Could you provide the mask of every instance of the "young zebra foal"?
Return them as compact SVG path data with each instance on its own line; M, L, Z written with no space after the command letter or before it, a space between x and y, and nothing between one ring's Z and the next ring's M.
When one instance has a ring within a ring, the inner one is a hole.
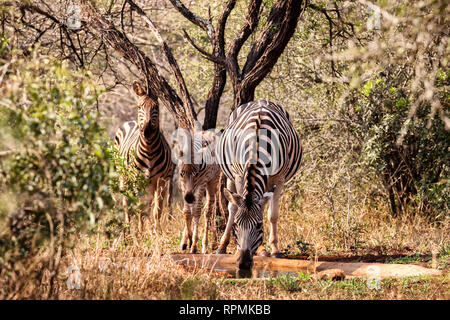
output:
M174 165L171 160L171 150L159 127L159 106L156 97L146 94L145 91L137 81L133 82L133 90L139 98L138 109L138 121L130 121L125 123L117 130L115 138L115 144L119 151L120 156L124 157L127 164L130 170L139 170L144 173L148 181L148 186L146 190L148 198L148 205L147 210L150 212L153 199L153 215L154 219L153 232L161 232L160 222L163 200L173 173ZM125 213L125 222L129 224L129 219L127 209L127 202L124 196L123 201ZM120 181L120 188L124 187L123 176Z
M271 246L273 256L280 257L277 233L278 207L284 183L291 179L299 168L302 155L302 149L299 137L292 125L288 114L284 109L273 103L262 100L245 104L237 108L232 114L223 135L218 139L216 151L217 160L224 174L227 178L227 189L224 189L224 195L229 201L229 215L228 222L217 253L225 253L232 231L236 239L238 250L237 266L241 269L248 269L252 267L253 261L252 256L256 253L263 253L263 214L266 203L270 200L268 219L270 223L270 233L269 242Z
M179 143L178 148L181 188L183 193L184 203L183 212L185 220L185 226L181 243L181 250L189 249L190 253L197 253L197 248L199 221L201 215L202 205L202 201L206 193L206 201L204 231L202 242L202 253L207 253L208 247L208 235L209 227L211 227L212 237L212 251L217 248L216 238L215 209L216 196L219 180L220 169L215 160L215 141L216 135L212 132L202 132L195 133L190 142L190 133L187 134L187 143ZM191 223L193 219L193 233L191 230Z

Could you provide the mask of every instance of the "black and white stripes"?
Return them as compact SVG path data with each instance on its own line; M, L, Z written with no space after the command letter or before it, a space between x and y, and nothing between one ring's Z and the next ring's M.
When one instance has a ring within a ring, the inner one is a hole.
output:
M263 247L263 214L265 206L269 201L268 219L270 226L269 242L272 255L279 256L277 231L278 207L283 187L298 171L302 157L302 148L299 137L292 124L288 112L278 105L264 100L250 102L239 107L230 115L227 127L218 138L215 132L211 132L185 130L184 134L177 131L175 137L178 148L177 157L172 159L168 144L159 130L159 110L156 100L144 94L141 87L134 84L133 89L140 98L138 120L123 124L116 133L116 141L120 154L125 157L132 170L142 170L149 178L149 194L155 193L156 203L154 209L155 222L158 227L161 210L160 202L172 174L174 166L172 160L177 160L180 170L180 180L183 193L185 226L181 243L181 250L189 249L192 254L197 251L199 221L201 214L203 196L207 197L202 252L206 254L208 245L208 230L211 226L214 248L215 230L214 218L216 194L221 169L227 180L227 186L224 190L224 195L229 201L229 215L225 231L221 239L217 253L225 253L231 234L235 236L239 253L237 263L239 268L251 268L254 254L266 252ZM130 157L133 149L136 157Z
M211 229L212 233L212 249L216 249L215 205L216 195L219 179L220 169L216 162L214 157L216 136L212 131L199 131L192 135L190 131L181 131L177 139L180 173L180 182L184 200L183 211L186 224L183 234L181 245L182 250L189 249L191 253L197 252L197 246L199 219L201 215L202 205L202 199L206 194L206 200L204 231L202 243L202 253L207 253L208 243L208 230ZM193 221L193 233L191 230L191 221Z
M240 249L239 267L244 268L250 267L252 262L251 255L255 254L263 239L262 214L266 203L270 200L269 217L271 224L271 232L269 240L272 247L272 255L278 255L279 251L277 246L276 225L278 214L278 203L284 183L292 178L300 166L302 155L302 149L299 137L293 127L288 113L278 105L264 100L258 100L238 107L231 115L226 129L217 144L216 155L221 168L228 180L225 195L230 202L229 209L230 217L219 248L218 253L224 253L228 244L231 230L234 234Z
M139 170L143 172L148 179L149 184L147 190L150 197L153 196L154 204L155 229L160 229L159 223L162 207L162 198L173 173L174 166L171 160L171 150L166 140L159 129L159 107L156 98L148 96L137 82L133 82L133 89L139 97L138 110L138 121L132 121L124 123L116 132L115 143L121 157L123 157L131 170ZM125 217L128 221L127 213Z

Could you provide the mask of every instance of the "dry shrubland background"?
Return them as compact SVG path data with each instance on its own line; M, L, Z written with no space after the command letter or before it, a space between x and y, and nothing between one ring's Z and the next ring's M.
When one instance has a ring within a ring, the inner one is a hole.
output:
M449 298L448 278L426 279L384 280L380 291L367 289L363 280L351 280L338 283L314 280L308 277L271 279L263 282L240 282L177 267L163 254L178 252L183 223L177 176L174 181L173 216L165 209L163 234L138 233L134 224L124 225L118 197L127 195L133 215L145 214L141 205L142 181L130 180L126 190L118 190L118 173L125 171L112 148L112 139L119 124L137 117L136 98L130 89L131 81L143 77L137 69L83 24L80 30L67 29L68 8L79 1L1 1L0 7L0 297L11 299L25 298L148 299L266 299L337 298L342 299ZM295 32L271 72L256 88L255 98L274 101L288 110L303 144L304 156L300 172L286 185L280 206L279 233L280 249L287 255L308 258L325 255L358 258L369 255L384 257L384 261L429 263L434 253L439 266L448 272L450 243L449 188L450 155L448 1L361 1L310 1L300 16ZM135 1L154 22L179 64L200 122L205 116L205 106L214 73L214 64L194 49L184 35L184 29L197 44L210 52L211 46L203 31L181 16L168 0ZM99 11L103 14L153 61L163 75L175 89L177 83L155 38L141 18L123 7L124 1L93 1ZM225 44L232 42L244 22L250 1L237 1L225 29ZM191 11L216 23L225 7L223 1L184 1ZM243 62L264 26L275 1L262 1L258 26L243 46L238 58ZM234 101L233 88L228 78L220 103L216 128L224 129ZM170 113L161 105L161 128L169 142L176 125ZM81 287L70 291L66 283L74 270L81 273Z

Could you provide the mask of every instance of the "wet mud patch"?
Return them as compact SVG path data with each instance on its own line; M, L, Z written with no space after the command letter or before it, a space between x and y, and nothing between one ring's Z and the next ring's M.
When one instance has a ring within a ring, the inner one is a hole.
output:
M206 272L214 272L229 278L243 278L262 279L286 275L296 276L300 273L306 274L307 273L317 275L325 274L331 270L341 270L342 274L337 278L352 278L356 277L365 278L375 277L380 279L389 277L400 278L418 276L437 276L442 275L442 271L413 264L395 264L391 263L367 262L325 261L321 259L315 261L299 259L285 259L254 256L254 267L250 270L237 270L235 266L236 259L235 255L200 254L172 254L171 257L174 261L182 266L192 268Z

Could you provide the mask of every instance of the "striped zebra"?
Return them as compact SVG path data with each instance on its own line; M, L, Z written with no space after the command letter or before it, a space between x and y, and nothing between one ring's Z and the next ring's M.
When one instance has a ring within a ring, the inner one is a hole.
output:
M217 142L216 153L217 160L223 172L227 178L227 189L224 189L224 194L228 201L229 216L226 228L221 240L217 254L225 253L232 231L235 237L238 248L237 266L241 269L250 269L253 264L253 254L266 254L262 246L263 240L263 214L265 206L269 201L268 219L270 223L270 231L269 242L271 246L272 256L281 257L278 247L277 224L279 212L278 206L284 183L291 179L295 174L300 166L302 155L302 149L299 137L292 124L288 113L281 107L271 102L260 100L247 103L237 108L231 115L226 129Z
M159 127L159 107L157 99L149 96L138 82L134 81L133 86L133 90L139 98L138 107L138 120L124 123L117 131L115 137L115 144L119 151L120 156L124 157L126 163L131 170L142 171L148 180L148 184L146 191L148 198L148 204L147 211L151 211L152 199L153 201L154 232L161 231L160 220L164 196L171 181L174 169L174 165L171 160L171 150ZM129 219L127 209L127 202L124 196L123 203L125 214L125 222L129 224ZM120 189L124 187L123 176L120 181Z
M183 250L189 249L191 253L196 253L199 230L199 220L201 216L202 204L202 200L206 195L206 200L205 217L202 244L202 253L207 253L208 247L208 235L209 227L211 227L212 237L212 250L217 249L216 236L215 211L216 195L219 181L220 169L216 162L214 157L215 151L215 143L216 135L212 132L207 131L197 132L193 135L191 141L191 135L189 131L184 131L183 139L177 138L179 142L177 146L178 150L180 173L180 180L183 197L184 199L183 212L185 220L185 226L180 247ZM193 221L193 231L190 229Z

